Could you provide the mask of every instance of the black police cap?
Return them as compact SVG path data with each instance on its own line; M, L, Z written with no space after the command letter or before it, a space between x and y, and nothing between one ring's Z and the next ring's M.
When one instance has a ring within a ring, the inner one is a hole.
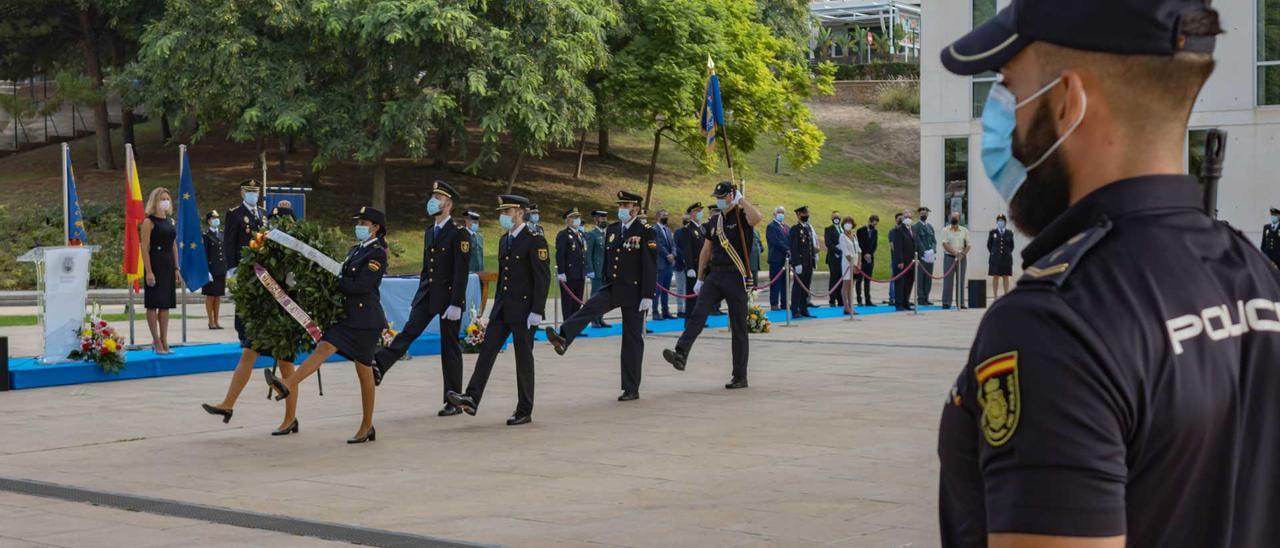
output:
M1007 221L1007 217L1003 214L998 214L996 218L997 221Z
M809 214L807 205L795 209L794 212L798 214Z
M695 202L686 208L686 214L691 213L698 209L702 209L703 205L699 202Z
M468 218L474 220L479 220L480 216L475 210L467 209L463 214Z
M213 218L219 218L220 216L219 212L215 209L216 210L211 210L206 214L205 219L206 221Z
M460 197L456 190L447 182L442 180L435 180L432 184L432 193L442 195L456 202L460 200Z
M737 190L732 182L726 181L722 181L716 185L711 195L714 197L722 197L730 195Z
M248 191L261 191L262 187L262 183L252 178L241 180L240 185L241 190Z
M608 213L602 210L593 210L590 214L594 217L607 217Z
M527 209L530 211L539 211L539 207L538 204L532 202L528 202Z
M531 209L531 205L528 199L522 196L505 194L498 196L498 205L496 209L501 210L511 208L518 208Z
M618 191L616 202L620 204L625 203L640 204L644 198L640 195L632 192L624 191Z
M382 235L386 234L387 227L385 214L381 211L371 207L361 207L359 211L352 218L356 220L365 220L378 225L380 228L378 235Z
M1280 215L1280 209L1276 208L1271 208L1270 210L1270 214L1276 215Z
M562 214L562 218L567 219L572 216L580 216L579 210L575 207L566 211Z
M1180 52L1212 53L1215 45L1214 35L1218 33L1217 13L1209 7L1207 0L1013 0L1012 4L999 11L995 16L945 48L941 54L942 63L950 71L959 75L971 75L998 70L1033 41L1041 41L1072 49L1120 54L1170 56Z

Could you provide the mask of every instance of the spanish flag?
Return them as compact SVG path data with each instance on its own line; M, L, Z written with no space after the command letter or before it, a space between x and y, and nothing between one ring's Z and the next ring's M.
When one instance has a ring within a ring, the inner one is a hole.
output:
M124 249L122 269L134 291L138 291L139 285L138 281L143 277L144 273L140 244L139 226L145 217L144 205L132 147L131 143L126 145L126 200Z

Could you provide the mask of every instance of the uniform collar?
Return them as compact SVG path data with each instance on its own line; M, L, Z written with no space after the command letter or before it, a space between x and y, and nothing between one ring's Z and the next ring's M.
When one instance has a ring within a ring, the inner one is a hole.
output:
M519 235L524 229L527 225L527 223L522 223L509 232L509 236L513 239Z
M451 220L451 216L447 216L440 220L435 223L435 228L438 229L443 228L443 225Z
M1069 239L1098 223L1105 218L1113 220L1131 215L1171 209L1201 210L1203 197L1195 177L1187 175L1151 175L1120 180L1099 188L1073 205L1054 221L1022 251L1024 265L1034 264L1042 257L1059 247Z
M630 228L636 221L637 219L636 217L632 217L632 218L622 224L622 229L624 232Z
M374 243L378 241L378 237L376 235L365 241L360 243L359 247L364 248L369 246Z

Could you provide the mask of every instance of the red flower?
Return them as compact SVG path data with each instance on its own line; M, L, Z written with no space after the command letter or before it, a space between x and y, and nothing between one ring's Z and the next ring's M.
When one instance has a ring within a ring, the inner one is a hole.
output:
M90 349L91 345L88 341L86 341L82 343L81 348L82 352L86 352Z
M98 324L99 326L104 328L108 325L106 321L104 320L100 320Z

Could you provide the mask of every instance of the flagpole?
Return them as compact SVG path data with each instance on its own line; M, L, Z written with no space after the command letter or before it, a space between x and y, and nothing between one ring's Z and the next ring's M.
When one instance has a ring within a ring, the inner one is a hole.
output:
M64 245L70 245L69 214L69 194L67 172L68 174L68 164L69 146L66 142L61 145L62 157L62 190L63 198L62 202L64 218L63 226L64 228Z
M184 345L188 342L187 313L187 298L190 292L185 277L182 277L182 287L188 291L178 293L182 295L181 310L181 340ZM183 173L186 161L186 150L187 146L184 144L179 147L180 162L179 173ZM181 253L178 258L180 265L181 257Z
M127 310L129 325L129 342L130 346L136 345L135 328L134 288L137 281L129 280L126 275ZM126 153L126 178L127 184L131 189L133 179L134 161L131 143L125 143ZM126 216L125 231L131 230L128 224L128 214L126 211ZM127 242L128 236L126 233L125 240ZM130 207L126 202L126 208ZM126 256L125 261L129 260Z

